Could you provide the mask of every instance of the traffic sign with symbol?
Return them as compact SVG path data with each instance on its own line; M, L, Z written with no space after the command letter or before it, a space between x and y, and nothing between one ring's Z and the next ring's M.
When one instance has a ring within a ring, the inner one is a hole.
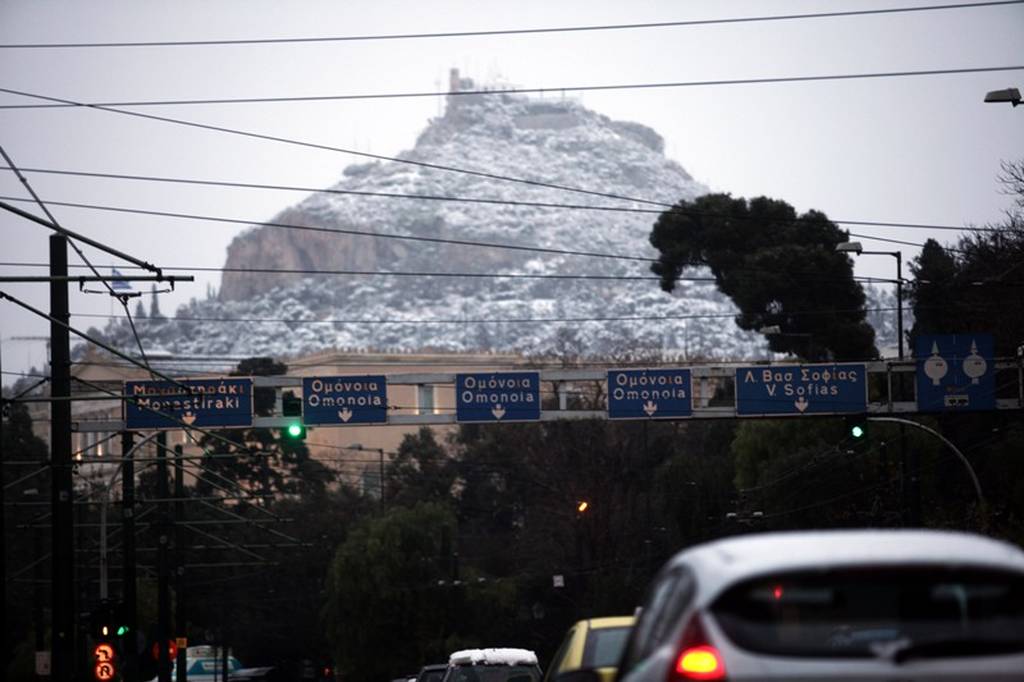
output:
M253 395L251 378L227 378L223 379L185 379L180 382L186 389L171 382L149 381L125 381L124 415L127 430L169 429L181 429L183 423L189 426L222 428L251 426L253 418Z
M862 413L867 409L867 373L865 364L813 364L782 366L754 366L737 368L735 374L736 414L740 416L824 414Z
M917 407L921 412L995 410L995 370L993 337L989 334L961 334L957 335L919 335L915 342Z
M691 374L689 369L642 369L638 370L610 370L607 375L608 405L608 419L666 419L692 416Z
M540 372L501 372L489 373L456 374L456 421L461 422L490 422L535 421L540 419Z
M95 660L94 673L95 679L99 682L108 682L116 676L115 655L113 646L107 643L100 643L95 646L93 650L93 656Z
M387 378L383 375L308 377L303 379L303 423L309 426L378 423L387 423Z

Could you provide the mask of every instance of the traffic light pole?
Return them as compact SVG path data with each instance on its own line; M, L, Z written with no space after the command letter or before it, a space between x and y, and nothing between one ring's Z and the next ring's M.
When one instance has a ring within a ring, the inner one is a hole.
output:
M58 399L51 404L51 464L52 476L51 509L53 521L52 542L52 658L51 678L53 682L71 682L75 673L75 642L74 619L75 608L74 563L73 498L71 452L70 354L68 282L56 281L50 284L51 396ZM54 277L67 277L67 237L53 234L49 239L50 275Z
M3 448L3 427L5 403L0 392L0 589L2 589L2 596L0 618L0 626L6 634L7 630L7 615L9 611L7 600L6 558L6 528L5 524L6 508L4 494L5 480L3 462L4 457ZM0 660L7 661L9 645L5 636L0 647ZM0 353L0 369L2 369L2 353Z
M175 578L174 582L176 603L175 614L175 639L187 638L186 624L184 574L185 570L184 553L184 522L185 518L184 499L184 480L183 449L181 445L176 445L174 449L175 453L175 488L174 492L175 552ZM176 682L187 682L187 654L186 647L178 644L176 658Z
M125 661L123 668L123 682L137 682L137 662L138 658L137 643L137 599L136 576L135 512L134 433L125 430L121 435L123 460L122 483L122 544L123 550L122 617L128 630L123 640L123 650Z
M169 518L167 512L167 498L169 497L166 459L167 441L166 431L159 431L157 438L157 479L160 513L158 524L158 607L157 630L158 666L158 682L171 682L171 666L168 645L170 630L169 559Z

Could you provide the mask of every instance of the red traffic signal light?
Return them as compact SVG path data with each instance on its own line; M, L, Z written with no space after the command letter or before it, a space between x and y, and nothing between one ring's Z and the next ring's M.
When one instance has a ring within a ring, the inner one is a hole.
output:
M110 644L103 642L95 646L93 650L93 657L95 662L93 670L96 682L109 682L115 678L117 671L114 647Z

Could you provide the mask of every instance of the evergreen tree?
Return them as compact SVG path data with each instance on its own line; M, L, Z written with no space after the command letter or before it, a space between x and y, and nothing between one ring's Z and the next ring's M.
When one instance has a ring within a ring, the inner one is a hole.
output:
M157 319L162 317L159 305L157 288L155 284L153 284L151 290L150 318Z
M914 325L910 331L911 340L922 333L955 333L960 325L959 307L956 294L959 283L958 267L952 255L933 239L928 239L924 245L920 254L909 266L913 279L909 287L909 297L913 303Z
M747 200L724 194L708 194L691 201L683 200L657 218L649 240L661 254L651 269L661 277L661 287L672 292L687 268L706 266L715 278L718 288L732 299L740 311L735 321L742 329L757 330L766 326L778 326L782 333L768 336L769 346L775 352L791 353L810 360L834 359L847 360L877 357L873 329L865 320L865 293L853 277L852 263L846 254L835 251L836 245L849 237L818 210L799 215L787 202L763 197Z

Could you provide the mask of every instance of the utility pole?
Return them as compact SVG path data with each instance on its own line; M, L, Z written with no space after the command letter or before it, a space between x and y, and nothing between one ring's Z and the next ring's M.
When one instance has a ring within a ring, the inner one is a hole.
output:
M168 641L170 634L169 556L169 518L167 511L169 493L168 486L166 453L167 447L166 431L160 431L157 437L157 477L160 512L158 523L158 615L157 622L158 662L158 682L171 682L171 666L168 647Z
M5 520L6 512L4 492L3 441L3 424L6 408L2 393L2 379L0 379L0 589L2 589L2 612L0 612L0 626L6 634L7 631L7 615L9 611L7 602L6 571L6 533ZM9 661L8 651L9 645L5 636L0 647L0 660ZM0 349L0 370L2 370L2 349Z
M125 664L123 668L123 682L137 682L138 653L137 644L138 631L137 626L136 550L135 539L135 485L134 462L134 433L125 430L121 435L123 460L122 481L122 540L123 554L122 615L129 630L124 640L124 650Z
M174 521L175 525L175 595L176 599L175 616L175 637L179 641L176 658L176 682L187 682L187 653L186 646L182 646L180 641L187 638L186 626L184 575L185 570L184 551L184 483L183 450L182 445L176 445L174 449L175 453Z
M75 612L73 507L70 381L70 358L68 281L50 282L51 396L58 399L51 403L51 462L52 476L51 509L53 521L52 542L52 682L71 682L75 673L75 639L74 616ZM67 237L57 234L49 237L50 261L50 276L67 278Z

